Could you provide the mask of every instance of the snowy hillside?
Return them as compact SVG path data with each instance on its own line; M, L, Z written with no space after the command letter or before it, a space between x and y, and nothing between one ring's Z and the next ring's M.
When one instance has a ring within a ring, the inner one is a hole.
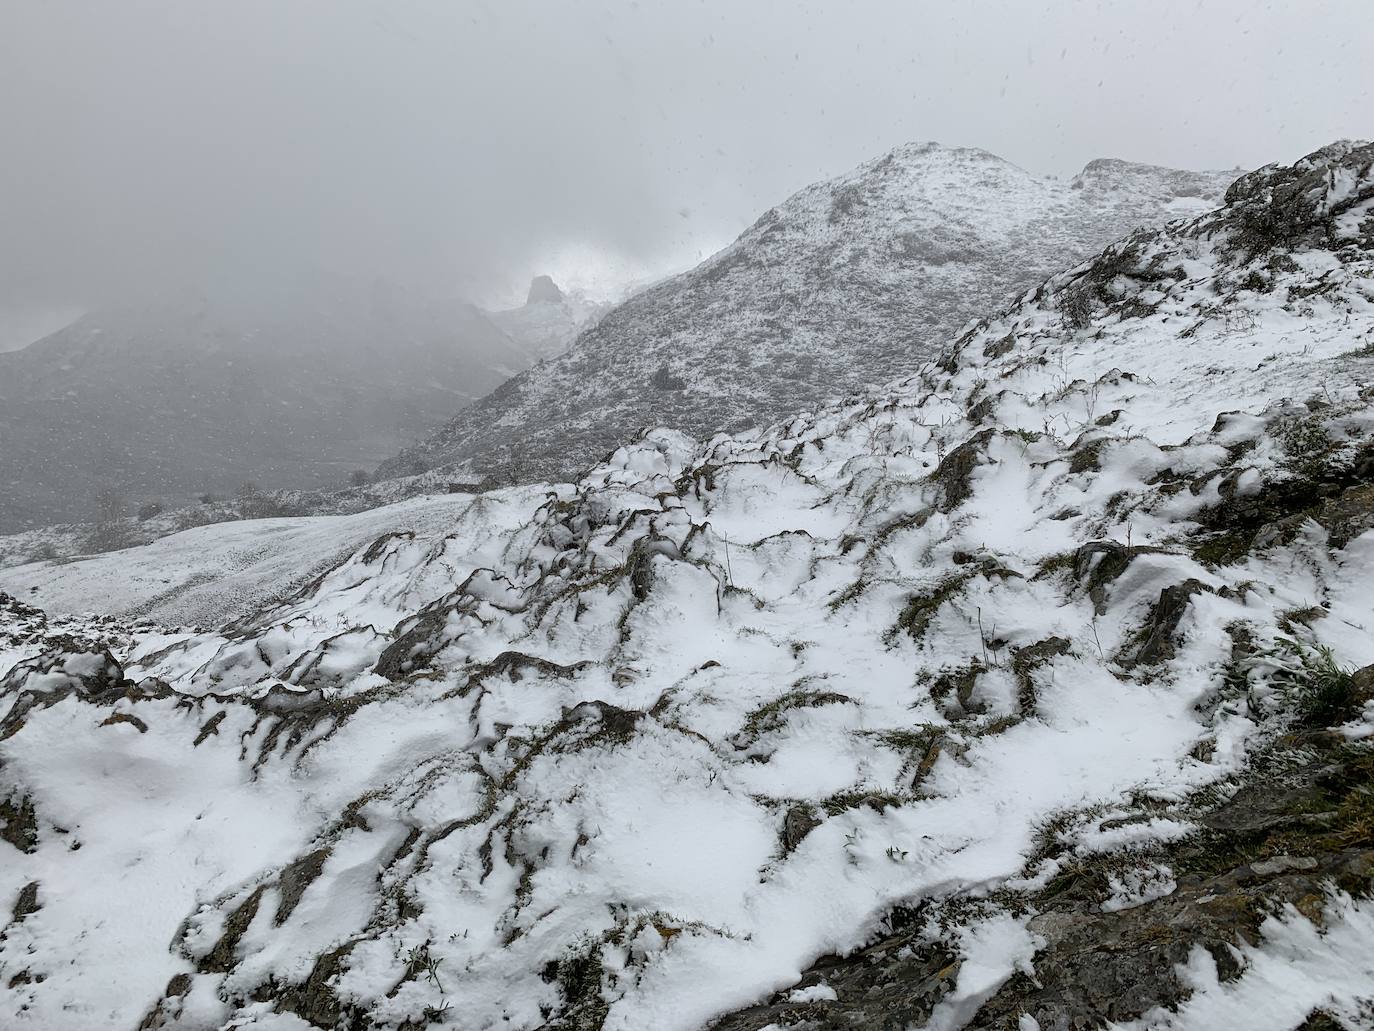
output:
M574 485L517 487L461 499L447 536L380 535L293 596L216 632L185 633L43 614L0 601L0 807L0 896L13 914L0 939L0 1012L14 1028L547 1028L573 1031L804 1028L1269 1028L1366 1027L1374 1010L1374 592L1374 145L1336 144L1290 167L1267 167L1236 182L1222 211L1132 236L987 317L904 381L752 431L699 443L665 429L622 447Z
M487 312L487 316L525 353L529 365L562 353L579 333L593 323L610 305L593 301L583 295L562 291L549 276L538 276L533 280L525 303L522 307Z
M142 548L80 557L70 561L29 563L19 568L0 571L0 590L42 607L48 613L70 615L94 611L123 618L145 617L164 625L213 626L243 617L257 608L292 595L359 548L387 532L414 534L416 540L434 540L452 532L456 515L470 503L470 495L427 496L351 515L225 521L165 536Z
M70 326L20 351L0 355L0 532L95 517L95 495L117 490L128 514L150 500L173 507L205 494L233 494L247 480L262 488L335 486L418 438L534 360L471 304L439 302L384 283L357 290L348 282L310 293L289 282L276 289L206 298L180 296L165 301L87 313Z
M695 269L644 291L610 311L564 353L531 369L457 416L433 437L381 467L382 476L462 463L462 478L514 482L576 475L645 426L663 425L701 436L770 421L802 408L905 374L974 318L1135 228L1213 207L1236 173L1190 173L1119 161L1094 161L1069 183L1039 178L985 151L911 143L836 179L811 186L765 214L732 245Z

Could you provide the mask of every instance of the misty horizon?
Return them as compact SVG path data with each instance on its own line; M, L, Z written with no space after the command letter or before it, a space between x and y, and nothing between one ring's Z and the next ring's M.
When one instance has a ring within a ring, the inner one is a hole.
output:
M164 292L169 282L211 291L234 279L380 275L420 291L500 308L517 304L531 276L546 272L566 287L604 294L695 265L788 195L914 139L983 148L1038 175L1068 176L1103 156L1193 170L1255 167L1357 133L1372 104L1365 56L1374 50L1374 22L1359 5L1332 3L1255 11L1249 3L1203 2L1170 19L1121 5L1070 4L1035 12L1017 4L984 3L975 18L931 5L858 4L841 12L806 6L781 20L758 4L414 5L403 9L357 0L331 4L176 4L147 0L103 9L64 2L8 6L0 39L0 115L11 143L0 176L0 218L8 243L0 265L0 338L12 342L56 314Z
M1374 1031L1374 0L0 0L0 1026L47 1031L780 1031L1064 1031Z

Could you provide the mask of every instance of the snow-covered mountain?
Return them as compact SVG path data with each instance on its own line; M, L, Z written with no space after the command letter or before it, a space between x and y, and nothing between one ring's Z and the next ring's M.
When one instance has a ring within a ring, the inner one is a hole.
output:
M201 493L232 493L247 479L264 488L337 484L427 432L534 360L472 305L436 301L384 283L361 289L344 284L298 295L287 288L207 298L184 297L122 309L98 310L20 351L0 354L0 531L47 523L93 518L97 493L117 490L131 512L142 501L184 502Z
M581 294L565 292L547 275L536 276L531 283L525 304L517 308L490 311L486 314L526 355L528 364L555 357L566 349L578 334L594 322L611 305L593 300Z
M1039 178L985 151L912 143L837 178L805 189L764 215L730 247L688 272L640 292L605 315L564 353L539 364L456 416L435 435L381 467L383 477L439 466L463 465L462 478L505 482L574 476L645 426L664 425L699 436L758 424L904 374L977 316L1131 230L1212 207L1237 173L1184 172L1114 160L1093 161L1069 183Z
M533 484L456 497L452 520L378 536L283 599L269 592L217 631L190 632L60 611L120 607L120 570L139 568L141 548L74 564L1 571L0 650L0 895L13 913L0 938L0 1009L15 1027L616 1029L777 1028L1362 1027L1374 1006L1374 592L1374 145L1343 144L1238 179L1220 211L1132 236L993 312L901 382L702 444L670 429L648 432L571 484ZM413 521L417 499L391 513Z

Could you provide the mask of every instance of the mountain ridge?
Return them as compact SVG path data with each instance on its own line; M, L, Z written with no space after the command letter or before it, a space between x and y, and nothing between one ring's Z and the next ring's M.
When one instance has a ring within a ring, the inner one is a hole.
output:
M465 498L450 525L380 535L289 596L203 632L53 615L1 596L0 797L5 821L0 890L16 901L0 949L6 1003L43 1019L161 1028L419 1026L445 1022L586 1031L954 1026L984 1031L1112 1024L1140 1031L1249 1026L1260 1012L1281 1028L1361 1025L1374 981L1374 639L1368 576L1374 542L1374 144L1343 143L1237 178L1218 211L1132 234L987 313L901 380L749 430L700 441L660 428L618 448L577 482L512 486ZM101 575L109 597L126 552L71 565L0 571L0 587Z
M690 271L653 286L608 312L563 354L530 369L459 415L432 437L378 468L380 477L451 465L463 479L519 480L569 477L645 426L662 424L699 436L765 422L797 408L892 378L927 356L967 320L1142 223L1202 210L1228 186L1235 173L1190 173L1130 162L1094 161L1069 184L1038 178L985 151L912 142L841 175L805 188L759 217L737 240Z

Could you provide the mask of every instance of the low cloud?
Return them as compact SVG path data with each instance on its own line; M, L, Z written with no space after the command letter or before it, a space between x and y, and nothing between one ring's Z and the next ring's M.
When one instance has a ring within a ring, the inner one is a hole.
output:
M1070 174L1093 156L1117 156L1192 167L1228 167L1291 158L1334 137L1370 131L1374 8L1358 2L1257 6L1246 0L1189 5L866 2L793 6L735 0L563 4L429 0L127 0L119 5L50 0L7 7L0 37L0 107L6 154L0 165L0 325L22 326L48 312L85 308L190 287L305 281L317 276L376 276L495 303L518 298L530 274L548 269L597 288L691 264L790 192L911 138L984 147L1040 173Z

